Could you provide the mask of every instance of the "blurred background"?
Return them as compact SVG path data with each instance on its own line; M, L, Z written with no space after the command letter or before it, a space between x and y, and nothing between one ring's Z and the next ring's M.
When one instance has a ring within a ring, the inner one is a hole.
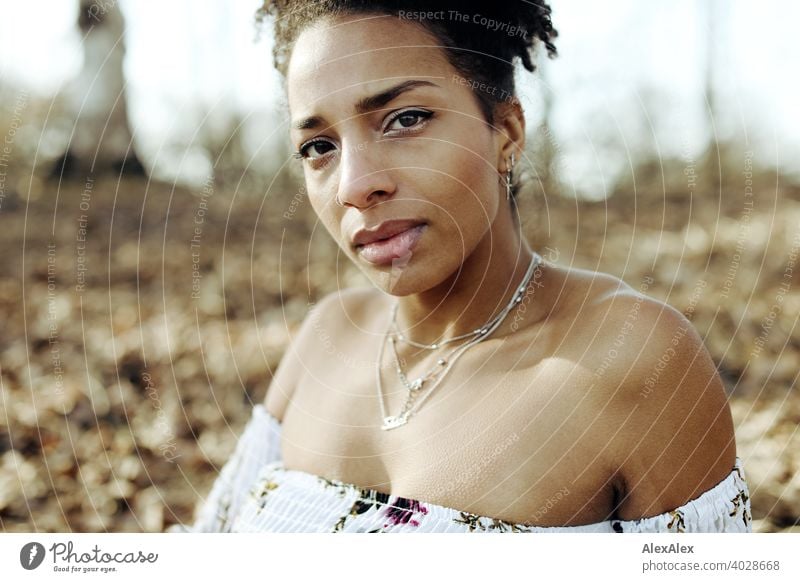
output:
M0 0L0 312L0 530L5 531L156 531L189 520L231 452L255 402L261 402L288 340L308 311L308 303L338 288L370 284L340 253L310 208L289 147L281 82L272 67L270 28L255 28L256 0L93 0L41 0L35 3ZM521 223L533 246L553 263L608 272L683 311L702 335L726 383L748 480L755 531L800 531L800 398L796 389L800 364L800 124L797 67L800 51L793 28L800 18L800 5L791 2L579 1L552 0L559 58L540 60L536 75L518 73L519 97L527 114L529 159L523 162L530 179L520 196Z

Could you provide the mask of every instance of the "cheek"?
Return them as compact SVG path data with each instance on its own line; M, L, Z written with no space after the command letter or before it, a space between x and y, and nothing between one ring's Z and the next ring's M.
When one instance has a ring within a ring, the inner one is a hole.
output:
M335 241L341 245L346 249L348 245L347 242L342 240L342 217L341 213L344 209L332 202L333 195L329 196L325 193L315 192L313 186L310 186L308 197L311 206L318 220L325 228Z
M466 151L460 148L454 148L441 168L442 173L438 176L443 189L442 205L451 218L448 222L454 227L464 231L463 235L465 239L481 235L487 231L494 219L498 209L498 201L499 183L497 177L488 164L486 154Z
M309 187L308 194L310 204L316 215L323 223L327 223L327 216L331 214L331 208L325 202L325 196L314 192L313 187ZM306 184L308 184L307 180Z

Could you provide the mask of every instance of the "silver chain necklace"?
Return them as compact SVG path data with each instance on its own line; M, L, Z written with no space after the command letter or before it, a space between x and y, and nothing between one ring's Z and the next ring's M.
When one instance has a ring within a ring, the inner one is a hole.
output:
M485 340L499 327L515 305L521 301L536 268L542 261L541 256L534 252L532 258L522 282L504 309L488 323L467 334L432 344L418 344L399 334L403 341L427 349L437 349L443 345L460 339L471 338L464 344L455 348L445 357L438 358L435 366L429 371L413 381L409 381L401 366L395 343L397 339L391 335L391 330L396 328L396 316L399 302L395 302L392 309L391 320L381 344L376 370L378 396L381 412L382 430L389 430L406 424L409 418L433 392L461 355L471 347ZM394 352L395 368L400 380L407 390L406 399L400 412L393 416L387 415L384 401L382 381L380 369L384 356L385 346L387 339L391 344ZM413 400L430 379L435 379L433 384L423 396L412 405Z
M487 325L468 333L431 344L425 344L419 343L406 337L397 331L396 310L393 313L391 329L395 331L395 337L400 341L419 348L431 350L435 350L444 345L463 339L472 337L481 334L485 334L487 329L491 324Z

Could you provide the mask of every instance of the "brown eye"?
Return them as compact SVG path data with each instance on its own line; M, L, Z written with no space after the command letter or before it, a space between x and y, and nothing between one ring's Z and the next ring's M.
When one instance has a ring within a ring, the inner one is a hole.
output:
M401 112L400 112L391 118L387 126L386 131L401 131L423 125L425 121L433 115L433 112L421 110L406 110Z
M324 140L314 140L302 145L299 150L299 154L303 157L311 159L315 159L323 156L334 148L333 144Z
M396 119L404 127L409 127L415 124L419 116L411 114L405 114Z

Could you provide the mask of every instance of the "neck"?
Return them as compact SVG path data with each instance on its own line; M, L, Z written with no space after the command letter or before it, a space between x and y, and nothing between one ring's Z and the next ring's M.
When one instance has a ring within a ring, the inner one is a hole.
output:
M398 329L407 337L417 342L432 344L471 332L487 324L506 307L522 283L534 254L526 241L518 234L515 224L500 224L492 228L456 272L435 287L420 293L399 298L397 320ZM514 331L514 308L492 334L493 339ZM532 305L528 305L526 320L538 319L531 309ZM533 283L529 281L528 290Z

